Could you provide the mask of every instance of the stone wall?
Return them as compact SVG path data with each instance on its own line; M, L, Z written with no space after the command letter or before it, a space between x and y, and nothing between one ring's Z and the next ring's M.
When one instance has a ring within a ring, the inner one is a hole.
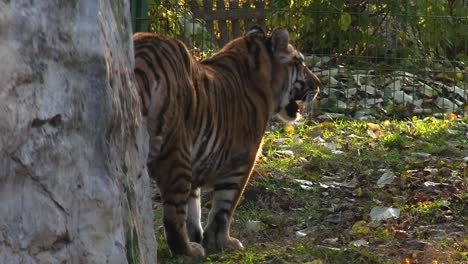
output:
M149 180L146 171L147 135L142 123L132 75L133 67L133 53L128 0L80 0L68 1L56 0L40 1L18 0L0 0L0 263L156 263L156 252L149 189Z

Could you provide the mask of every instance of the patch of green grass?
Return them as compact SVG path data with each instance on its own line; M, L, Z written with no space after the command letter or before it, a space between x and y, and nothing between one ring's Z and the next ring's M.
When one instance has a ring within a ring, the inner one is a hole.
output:
M408 139L400 133L396 132L394 132L392 133L384 134L381 138L381 142L384 147L389 148L400 148L408 144L409 143L409 139Z
M444 119L437 119L433 117L428 117L421 119L413 118L412 123L410 123L410 132L417 137L430 141L435 140L439 140L442 138L446 138L447 134L447 130L452 126L450 120Z
M270 216L275 214L275 212L273 211L268 210L264 208L261 210L259 210L258 205L253 201L248 200L243 202L238 207L236 210L235 219L236 221L241 223L242 227L247 221L254 220L260 220L268 218Z
M353 249L349 250L340 250L319 246L307 245L299 242L290 244L286 247L280 247L274 244L250 245L250 247L243 251L234 252L229 254L225 253L218 254L207 259L204 263L243 264L270 263L317 263L349 264L358 263L368 264L372 263L379 264L393 263L382 259L376 255L364 250Z
M197 260L171 258L163 235L159 232L158 256L162 263L370 263L392 263L391 256L381 257L375 255L376 249L385 256L385 249L375 246L395 239L391 228L405 228L391 221L378 227L374 227L362 237L369 242L368 247L356 248L349 246L350 227L357 221L369 222L369 212L376 206L390 206L402 209L402 213L397 221L413 223L417 225L433 224L445 214L447 207L452 211L451 216L458 219L468 211L462 201L467 199L467 193L460 190L464 187L458 185L459 193L453 199L442 191L435 201L418 203L407 200L417 192L426 190L423 184L427 180L439 183L449 182L454 175L466 181L468 167L463 163L468 143L465 135L468 131L467 120L458 119L415 118L405 121L388 120L374 123L344 120L314 124L278 126L264 136L263 154L256 166L257 174L250 183L249 188L255 188L249 199L246 195L235 212L233 226L233 235L242 240L247 250L236 252L222 252ZM307 191L295 179L309 180L314 183L341 182L352 180L357 183L356 187L331 187L324 189L316 183ZM313 227L330 225L330 230L323 230L324 234L311 234L303 238L295 237L294 231ZM381 189L375 185L383 173L381 169L394 171L395 177L394 181ZM327 216L347 211L353 215L340 225L324 222ZM257 233L246 230L246 223L251 220L261 221L261 229ZM335 245L339 250L318 245L325 238L340 238ZM343 204L351 206L334 211L326 210ZM429 159L425 160L424 155L413 155L416 153L429 153ZM419 233L415 232L410 238L417 238ZM155 216L161 217L160 211L155 211ZM450 202L448 207L445 200Z
M402 207L402 212L407 212L416 217L418 217L418 220L425 224L434 224L437 220L442 214L443 212L442 208L446 207L449 203L444 200L420 202L416 204L407 204Z
M365 250L355 249L341 250L333 248L324 247L320 246L312 246L301 244L297 244L292 251L294 255L298 256L298 260L303 260L300 262L290 262L293 263L302 263L314 260L318 263L350 264L359 263L374 263L378 264L382 263L396 263L381 259L380 257L370 252L366 252Z
M448 151L448 147L444 140L438 140L432 143L424 144L423 144L416 146L415 146L409 151L407 152L419 152L428 153L434 155L440 155L444 154Z

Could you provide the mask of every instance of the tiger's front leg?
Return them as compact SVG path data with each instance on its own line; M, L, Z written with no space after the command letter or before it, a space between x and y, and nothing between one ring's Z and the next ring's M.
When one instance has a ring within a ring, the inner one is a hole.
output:
M191 192L188 204L187 229L188 234L190 241L198 243L202 242L203 229L201 223L201 192L200 188L196 188Z
M247 183L253 165L248 168L241 168L226 175L222 179L218 179L214 185L213 190L213 198L212 207L209 213L206 227L205 227L203 239L203 246L207 251L226 250L241 250L244 248L241 242L237 239L230 236L230 226L235 208L242 194L244 187Z

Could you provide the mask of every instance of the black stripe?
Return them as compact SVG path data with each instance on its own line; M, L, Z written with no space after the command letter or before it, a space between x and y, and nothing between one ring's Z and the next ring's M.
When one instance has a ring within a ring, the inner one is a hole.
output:
M169 184L169 186L173 186L178 182L182 180L187 181L185 182L191 183L192 181L192 176L185 173L177 173L170 175L172 176L172 180Z
M189 188L184 188L182 189L171 189L173 195L174 194L187 194L192 190Z
M169 198L170 199L164 199L163 201L163 205L165 206L169 205L170 206L176 207L177 208L178 207L187 205L188 200L184 200L177 202Z
M260 53L261 49L256 41L254 41L252 48L249 52L251 54L253 53L255 63L254 70L257 71L259 70L260 66Z
M218 183L220 184L215 184L213 188L214 191L227 190L238 190L239 188L239 184L237 183Z
M172 70L172 74L176 75L174 77L181 74L180 72L179 74L179 69L177 66L177 60L176 56L172 56L172 55L176 55L169 52L166 51L168 50L163 50L161 53L161 55L165 58L167 63L168 63ZM182 76L185 77L187 76Z
M181 53L184 60L187 66L191 66L191 58L187 52L186 47L183 43L179 42L177 42L179 49L180 53Z
M225 153L224 148L226 144L226 140L223 140L220 147L220 150L218 150L218 153L221 153L218 157L217 161L215 165L215 170L218 171L219 171L220 167L226 163L225 158ZM221 136L220 137L221 139Z
M230 211L226 209L219 209L217 213L215 214L218 215L225 215L229 216L230 215Z
M217 69L218 73L223 73L223 75L226 75L228 73L232 74L233 73L233 69L228 65L224 63L220 62L215 62L215 64L211 66L221 69ZM219 74L218 76L220 76Z
M171 156L172 152L170 149L166 149L166 143L169 141L164 141L161 147L161 149L160 153L158 157L158 160L163 161L167 160L170 156Z
M178 52L178 50L174 45L176 41L175 40L173 41L166 41L162 43L167 44L172 51L175 56Z
M207 128L204 130L199 132L203 135L202 137L203 141L202 141L196 154L194 158L194 162L199 161L200 158L202 158L202 154L207 151L207 147L208 141L211 139L207 136L212 134L213 130L212 128ZM208 152L211 152L211 150L208 150Z
M255 125L253 126L250 124L256 124L257 116L257 108L255 104L248 95L247 93L242 97L246 100L242 101L243 105L249 116L245 117L253 121L251 122L245 122L244 125L247 133L246 134L253 137L256 133L257 128Z
M172 254L177 255L182 255L187 253L189 252L185 252L188 250L186 241L184 241L184 240L180 233L180 229L175 221L177 219L168 218L168 216L164 216L164 220L163 221L168 245L171 250Z
M188 221L187 226L188 234L191 242L201 243L202 241L203 236L202 235L202 231L198 229L198 225L197 227L190 227L191 223L189 222Z
M233 172L226 175L225 177L228 178L241 177L246 175L246 172L242 171L243 172Z
M230 204L233 202L232 200L224 199L220 200L216 200L219 202Z
M190 116L192 113L192 108L193 100L192 96L188 95L190 96L185 96L186 102L187 103L182 106L185 107L184 120L187 121L188 121ZM188 90L187 92L189 92Z
M190 151L187 149L189 144L184 144L184 145L180 147L184 148L181 152L181 156L180 162L183 162L184 165L189 166L190 166L190 169L188 170L191 170L191 151Z
M155 59L155 62L158 64L159 68L162 72L166 81L166 87L168 96L170 97L171 93L171 84L169 81L169 77L165 67L163 67L161 58L159 53L156 49L156 45L152 45L147 47L152 53ZM168 110L168 108L170 100L163 100L163 105L159 114L157 118L158 124L155 133L159 135L162 129L162 126L164 122L162 122L162 118Z
M221 226L227 227L228 220L230 213L230 211L226 209L219 209L216 213L215 217L214 218L214 223L216 223L217 227L215 234L219 234L219 230Z
M203 115L199 114L200 110L201 102L199 87L199 79L198 79L194 81L194 86L195 94L196 98L191 100L196 100L195 103L195 108L194 114L195 116L194 123L196 126L201 126L201 122L199 122L199 117ZM198 128L196 131L199 132L200 128L198 127L196 128ZM195 131L195 136L197 134ZM196 139L191 139L194 140Z
M156 67L154 66L152 58L145 52L147 51L142 51L137 53L136 52L135 58L138 58L143 60L151 70L151 71L155 77L155 79L159 79L159 76L156 70Z
M147 116L148 112L148 106L145 100L145 96L144 93L145 90L148 91L149 82L146 75L143 71L139 69L135 69L135 74L139 76L142 80L144 84L142 85L145 87L138 87L138 85L137 84L137 89L140 97L140 101L142 104L142 114L143 116ZM147 96L150 98L150 95Z
M207 122L206 121L205 130L203 131L199 131L199 134L202 134L204 139L199 148L196 154L194 159L197 160L201 157L202 152L206 151L206 145L209 141L213 132L212 123L212 119L211 108L209 104L211 102L207 101L204 106L207 111L206 115L201 117L203 118L201 119L205 118ZM203 76L204 90L208 92L209 92L209 81L206 75ZM201 114L203 113L199 113L197 114Z
M214 108L216 116L216 126L219 128L223 128L223 122L228 119L219 118L221 114L223 114L226 107L223 108L222 105L226 103L225 99L226 100L231 100L228 98L220 97L219 93L218 92L218 87L214 87L213 92L213 100ZM221 135L220 134L223 129L220 129L216 132L218 132L215 136L215 138L213 142L213 146L212 151L216 151L218 145L223 139ZM220 102L217 100L221 100Z
M252 42L251 40L246 38L247 39L244 39L246 47L247 50L250 51L252 46L251 43L252 45L251 41Z
M215 231L215 237L218 234L219 234L221 230L221 228L228 228L227 226L229 219L230 212L228 210L224 209L220 209L216 214L214 218L214 221L216 225ZM215 238L215 243L217 248L221 247L218 244L218 239Z
M231 138L233 137L225 137L229 139L228 143L223 144L223 147L221 153L221 160L220 164L223 164L224 160L225 162L228 156L229 156L231 147L232 145L231 143L233 139Z
M250 73L246 71L248 70L248 64L247 67L241 67L240 56L237 54L229 54L225 56L224 55L223 59L232 61L230 65L235 67L235 70L230 71L231 76L224 76L228 77L232 77L229 79L231 79L229 83L226 84L233 86L231 85L233 85L246 78L244 77ZM216 64L214 65L218 65L220 64Z

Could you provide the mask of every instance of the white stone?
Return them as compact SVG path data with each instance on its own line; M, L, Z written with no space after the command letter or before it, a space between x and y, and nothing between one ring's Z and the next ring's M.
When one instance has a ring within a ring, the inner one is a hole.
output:
M455 112L458 108L457 104L454 103L447 98L439 97L435 100L435 104L441 109L447 113L451 113Z
M405 105L412 102L413 101L413 97L412 96L405 93L405 92L401 90L394 92L394 98L395 102L399 104L403 104Z
M364 85L360 87L360 90L365 92L370 95L375 95L377 91L376 88L371 85Z

